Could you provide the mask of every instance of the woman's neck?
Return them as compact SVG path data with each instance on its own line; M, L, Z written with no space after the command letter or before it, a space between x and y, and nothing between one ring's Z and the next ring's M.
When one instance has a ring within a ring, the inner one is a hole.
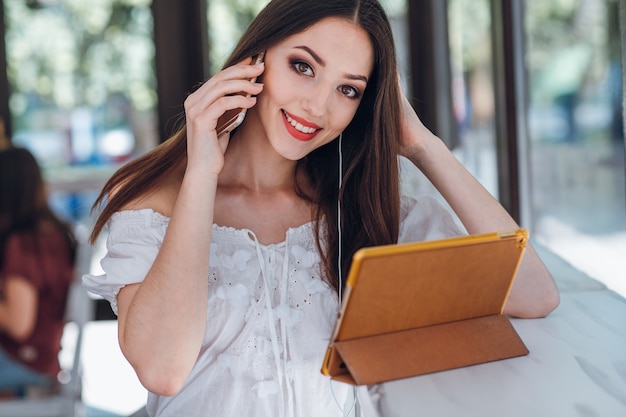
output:
M242 187L254 192L261 192L265 193L289 189L294 190L295 172L297 162L285 159L274 150L267 139L260 134L256 135L242 129L242 131L236 131L230 140L225 156L224 168L220 176L220 186Z
M309 201L302 198L296 188L296 168L297 162L286 159L276 152L264 136L250 135L243 131L236 131L229 144L225 155L224 166L219 178L215 207L214 222L219 225L252 230L263 244L283 242L287 229L303 225L313 219L313 207ZM300 188L306 188L306 182L303 177L298 180Z

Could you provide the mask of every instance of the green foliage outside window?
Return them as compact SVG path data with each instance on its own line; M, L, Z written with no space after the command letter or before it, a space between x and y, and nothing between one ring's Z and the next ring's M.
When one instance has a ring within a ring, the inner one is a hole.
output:
M101 107L112 95L124 94L137 111L151 111L156 105L155 83L153 66L154 48L152 38L152 19L149 0L41 0L37 1L5 0L6 37L8 64L7 71L12 88L11 107L13 115L18 117L27 110L34 98L61 109L69 109L80 106Z

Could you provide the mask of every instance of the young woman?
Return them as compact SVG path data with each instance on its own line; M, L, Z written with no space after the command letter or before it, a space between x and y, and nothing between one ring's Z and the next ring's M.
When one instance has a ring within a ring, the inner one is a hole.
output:
M30 152L22 148L8 148L0 151L0 391L8 395L21 395L26 387L52 387L60 370L58 359L61 338L64 327L65 304L70 284L74 277L74 260L75 242L71 229L54 214L48 205L40 169L35 159Z
M417 199L399 194L398 154L409 157L443 193L471 234L518 227L500 205L460 166L439 139L426 130L399 91L393 40L388 20L377 0L274 0L255 18L223 69L185 100L186 125L158 148L123 167L105 186L97 205L109 198L95 225L92 240L108 225L108 253L101 263L106 275L85 277L87 288L109 299L119 318L119 341L124 354L149 392L148 409L152 416L341 416L350 391L344 384L333 385L319 372L339 305L338 294L354 251L364 246L437 238L461 234L450 214L431 196ZM532 250L528 251L507 307L507 313L536 318L552 311L559 301L552 279ZM216 136L217 119L227 110L239 107L248 109L244 123L231 134ZM249 65L249 58L265 50L265 64Z

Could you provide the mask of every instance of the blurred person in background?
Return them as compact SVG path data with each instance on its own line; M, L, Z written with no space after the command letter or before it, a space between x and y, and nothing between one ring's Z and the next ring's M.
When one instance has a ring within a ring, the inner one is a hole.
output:
M40 168L36 160L28 150L9 146L0 150L0 393L5 397L23 396L28 388L54 389L60 368L58 357L64 324L65 304L69 288L74 276L75 239L70 226L59 219L48 205L45 187Z

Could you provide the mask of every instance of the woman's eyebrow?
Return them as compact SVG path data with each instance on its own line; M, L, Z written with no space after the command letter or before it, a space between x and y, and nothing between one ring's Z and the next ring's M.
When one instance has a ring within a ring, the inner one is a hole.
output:
M295 46L295 49L300 49L306 51L320 66L325 67L327 62L323 59L314 51L309 47L305 45ZM354 80L358 80L362 81L366 83L368 82L368 78L363 75L349 74L349 73L345 75L345 77Z
M315 52L310 48L308 46L302 45L298 46L294 47L297 49L301 49L309 53L316 62L323 67L327 66L326 65L326 62Z

